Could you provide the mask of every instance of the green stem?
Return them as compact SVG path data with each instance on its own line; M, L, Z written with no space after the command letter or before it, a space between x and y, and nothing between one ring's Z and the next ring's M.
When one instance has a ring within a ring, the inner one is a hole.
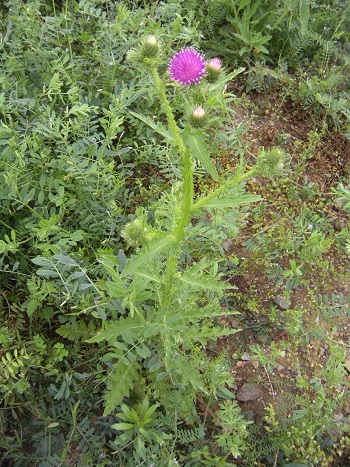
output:
M192 163L190 150L185 145L181 137L179 128L177 125L161 79L156 68L152 66L151 73L161 102L168 121L169 127L180 155L182 168L183 193L179 201L179 208L176 215L174 233L176 239L176 243L179 245L184 236L184 230L189 221L193 199L193 182Z
M185 145L181 137L179 128L177 125L161 79L156 68L152 66L151 72L164 112L167 118L168 124L178 150L181 159L183 190L178 200L178 205L176 210L175 225L173 233L175 237L175 250L167 259L165 272L164 295L164 299L165 303L169 303L170 299L170 290L172 286L172 280L177 270L177 262L179 246L184 237L185 229L189 222L193 200L193 182L192 163L190 150Z

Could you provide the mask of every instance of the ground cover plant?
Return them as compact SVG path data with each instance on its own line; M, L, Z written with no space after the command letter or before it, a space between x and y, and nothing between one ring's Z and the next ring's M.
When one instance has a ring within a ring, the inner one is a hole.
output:
M0 9L1 85L0 166L0 315L1 466L132 466L143 465L342 466L350 462L349 337L350 172L349 85L349 5L345 2L210 0L147 2L83 0L79 2L31 0L5 3Z

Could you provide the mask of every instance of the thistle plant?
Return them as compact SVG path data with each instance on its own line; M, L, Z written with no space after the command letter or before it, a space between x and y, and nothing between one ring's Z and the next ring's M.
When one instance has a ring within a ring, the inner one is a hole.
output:
M145 66L152 78L163 110L166 116L171 137L170 142L174 145L179 156L182 170L182 190L177 193L176 213L174 227L167 239L173 246L173 254L168 257L166 271L166 284L176 272L176 263L175 259L180 245L184 237L185 228L189 225L190 218L195 215L201 210L215 205L229 208L230 204L229 199L222 200L222 195L228 195L231 189L252 176L258 175L269 176L280 174L286 159L286 155L280 148L273 151L261 151L258 162L250 171L239 170L236 176L227 178L213 191L206 196L195 199L193 187L193 159L198 159L213 178L219 180L216 168L210 157L206 152L205 141L205 127L208 122L208 117L204 108L204 103L193 110L185 109L189 116L186 127L181 129L174 117L174 113L166 93L166 79L160 77L158 70L160 59L160 48L155 37L153 36L146 39L138 50L129 51L128 57L130 61ZM222 69L220 60L216 58L206 61L204 55L194 48L188 47L176 53L172 58L168 66L168 72L170 79L176 82L181 86L184 93L191 87L199 86L206 80L202 90L203 95L209 94L211 90L210 85L219 80Z
M158 40L153 36L148 36L139 46L128 53L128 60L149 73L166 119L166 125L131 111L132 116L147 124L164 138L178 162L180 176L169 192L153 206L137 209L134 219L126 224L121 234L133 254L127 259L123 252L116 257L109 251L101 252L98 259L108 279L99 282L99 290L105 293L100 302L106 304L106 311L112 319L105 318L104 326L87 342L100 343L104 341L114 349L105 355L104 362L111 364L117 359L108 376L104 415L109 414L141 385L137 391L161 405L170 417L181 418L192 417L198 394L215 398L217 389L210 384L206 370L208 366L207 357L197 345L205 346L209 339L235 333L235 329L223 329L215 320L223 313L219 300L231 286L223 280L223 274L218 271L219 257L191 255L190 240L192 233L192 219L204 217L204 213L227 212L244 204L257 200L258 196L242 193L242 186L248 178L259 174L268 175L280 174L286 155L282 151L262 151L257 164L245 171L243 159L234 174L219 175L208 149L208 133L213 125L211 113L217 97L217 107L221 106L222 90L234 74L225 77L219 59L215 58L207 62L203 54L191 47L181 50L171 58L164 74L165 65ZM194 169L199 164L212 177L214 188L206 194L196 195L194 187ZM183 99L182 117L168 96L167 89L171 84ZM231 376L226 371L220 387L230 384ZM184 253L192 259L184 263Z

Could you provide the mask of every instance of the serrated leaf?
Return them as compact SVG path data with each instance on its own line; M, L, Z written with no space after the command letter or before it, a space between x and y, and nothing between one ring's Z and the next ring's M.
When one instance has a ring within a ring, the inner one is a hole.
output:
M109 341L109 340L113 341L119 336L123 333L128 331L132 332L137 337L137 332L145 327L145 322L138 316L133 317L121 318L116 321L111 322L105 325L104 329L100 330L95 336L87 341L89 343L97 343L105 340Z
M110 374L108 378L107 388L108 390L105 400L105 408L103 416L107 416L122 402L123 398L129 396L134 384L139 378L138 372L139 368L138 362L133 362L127 365L119 361L118 363Z
M147 124L150 127L156 132L160 134L165 138L167 142L172 143L174 142L172 134L162 125L162 124L154 122L150 117L147 117L129 110L129 113L140 120Z
M56 331L59 335L71 341L84 340L91 336L94 330L93 326L89 325L89 328L83 320L79 320L72 323L68 323L59 327Z
M195 288L201 288L207 290L211 290L220 291L228 289L233 287L225 283L220 282L208 276L206 278L205 276L198 278L189 274L184 273L180 278L181 281Z
M208 151L204 136L201 130L194 130L186 128L182 133L182 137L186 145L190 148L192 156L200 161L209 174L212 176L214 180L218 180L218 176L216 168L211 159Z
M175 237L170 235L166 237L154 242L149 245L147 249L141 249L138 253L129 260L126 266L121 274L121 277L131 274L137 271L141 267L149 262L150 259L162 253L164 254L175 241Z
M213 199L208 201L202 208L215 208L219 209L230 208L235 208L243 205L261 200L261 197L258 195L231 195L233 196L228 196L220 198Z

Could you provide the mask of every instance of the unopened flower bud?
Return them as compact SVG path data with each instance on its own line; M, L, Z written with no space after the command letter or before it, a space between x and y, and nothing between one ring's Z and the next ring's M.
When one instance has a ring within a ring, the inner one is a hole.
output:
M190 119L190 124L195 128L203 127L205 125L206 121L206 113L202 106L200 106L194 110L191 114Z
M208 82L213 83L217 81L219 77L221 69L221 63L220 59L216 58L212 58L207 65L207 74L206 79L207 77Z
M144 42L142 46L142 54L143 58L154 58L158 55L159 49L159 47L156 36L149 36Z
M268 149L263 149L259 151L255 168L256 174L262 176L267 176L272 177L282 175L288 162L290 158L288 154L280 147L276 146Z
M140 219L136 218L131 222L127 223L121 233L122 236L129 246L134 247L145 246L151 241L152 237L149 232L147 224Z
M205 112L204 110L201 106L194 110L192 114L195 119L199 119L200 120L204 118L205 114Z
M128 51L127 56L127 60L132 63L137 64L148 67L156 64L158 57L160 49L158 41L155 36L149 36L144 38L140 44L136 47Z

